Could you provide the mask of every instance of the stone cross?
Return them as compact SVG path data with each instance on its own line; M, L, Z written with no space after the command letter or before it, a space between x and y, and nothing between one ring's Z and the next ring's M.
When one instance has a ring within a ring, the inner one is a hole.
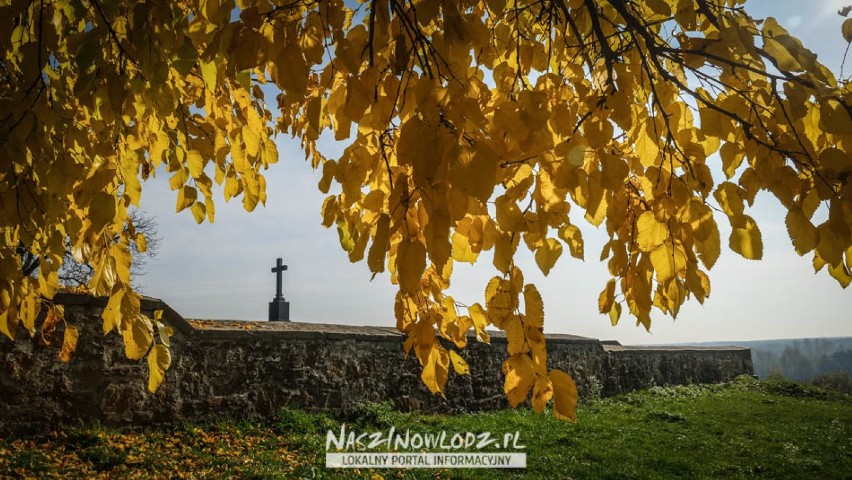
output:
M282 298L282 273L287 270L287 265L283 265L283 258L277 258L276 262L276 266L271 269L271 273L276 273L276 298Z
M286 302L282 294L282 273L287 270L287 265L283 265L283 258L277 258L276 262L276 266L271 269L271 272L276 274L276 295L271 303L269 303L269 321L289 321L289 302Z

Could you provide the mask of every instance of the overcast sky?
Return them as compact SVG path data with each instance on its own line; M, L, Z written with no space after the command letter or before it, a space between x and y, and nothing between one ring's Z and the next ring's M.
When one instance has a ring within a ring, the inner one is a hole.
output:
M312 171L296 141L281 137L278 142L281 161L266 172L268 203L249 215L237 200L227 204L221 196L216 199L216 223L196 225L189 211L174 214L175 194L168 187L166 174L143 185L142 209L157 217L163 242L158 257L146 265L147 274L139 279L144 294L162 299L187 318L266 320L268 302L274 297L275 277L270 271L277 257L283 257L289 269L284 275L284 295L291 304L291 317L294 321L394 326L393 301L395 290L384 273L373 280L365 262L351 264L339 244L336 230L322 228L320 210L324 196L317 190L318 173ZM545 331L617 340L630 344L852 335L852 291L844 291L825 271L815 276L809 258L796 256L784 227L784 211L771 195L761 195L751 213L760 225L764 241L764 260L757 262L747 260L726 249L729 227L726 219L718 219L723 241L723 253L710 274L712 294L703 306L691 300L682 308L677 320L655 314L650 334L625 313L617 327L610 326L608 317L597 313L597 296L609 278L605 264L597 261L605 233L588 225L582 226L587 248L585 263L564 254L548 277L542 276L528 251L517 258L528 282L534 282L542 293L546 314ZM842 19L835 11L852 0L750 0L746 8L756 17L774 16L813 51L837 75L846 45L839 32ZM491 263L491 252L485 252L475 267L456 263L451 293L462 303L482 302L485 283L496 272ZM327 145L326 153L333 159L336 146Z

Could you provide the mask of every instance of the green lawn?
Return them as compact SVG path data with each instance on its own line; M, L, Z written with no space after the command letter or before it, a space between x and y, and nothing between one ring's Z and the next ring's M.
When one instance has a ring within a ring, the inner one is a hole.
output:
M397 413L384 404L365 404L353 418L341 419L291 410L283 412L276 424L228 423L139 432L118 432L94 427L56 432L44 438L0 439L0 477L17 477L200 478L223 477L260 478L614 478L852 478L852 397L791 382L758 382L746 379L726 385L658 388L580 405L578 424L563 423L546 414L540 417L527 409L467 415L444 416ZM342 422L358 432L409 428L413 432L490 432L498 436L519 431L529 466L524 470L389 470L324 469L326 430L339 431Z

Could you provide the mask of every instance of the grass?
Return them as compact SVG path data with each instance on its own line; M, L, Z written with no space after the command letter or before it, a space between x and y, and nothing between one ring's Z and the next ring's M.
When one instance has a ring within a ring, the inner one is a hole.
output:
M741 380L723 385L656 388L580 405L578 424L566 424L547 414L539 416L527 409L452 416L397 413L386 403L362 405L354 415L343 420L297 410L283 410L275 423L225 422L209 425L182 425L170 430L121 432L95 427L55 432L43 438L0 439L0 477L69 478L239 478L259 479L292 478L572 478L584 479L665 478L849 478L852 474L852 399L845 394L792 382ZM330 470L324 469L326 430L338 432L342 421L357 432L410 429L414 432L490 432L495 435L519 432L521 443L526 445L527 470L434 470L346 469Z

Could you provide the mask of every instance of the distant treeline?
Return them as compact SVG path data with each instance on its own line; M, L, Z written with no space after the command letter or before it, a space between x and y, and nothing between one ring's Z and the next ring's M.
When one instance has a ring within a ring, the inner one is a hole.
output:
M765 379L772 374L781 374L788 379L803 381L810 380L826 374L843 373L847 376L852 376L852 337L820 338L748 341L704 342L697 344L707 346L730 345L749 347L752 351L754 372L760 379Z
M758 345L752 346L752 356L755 374L763 380L773 373L781 373L787 378L794 380L810 380L818 376L828 373L844 372L852 376L852 339L846 338L816 338L785 341L783 346L770 345L764 346Z

